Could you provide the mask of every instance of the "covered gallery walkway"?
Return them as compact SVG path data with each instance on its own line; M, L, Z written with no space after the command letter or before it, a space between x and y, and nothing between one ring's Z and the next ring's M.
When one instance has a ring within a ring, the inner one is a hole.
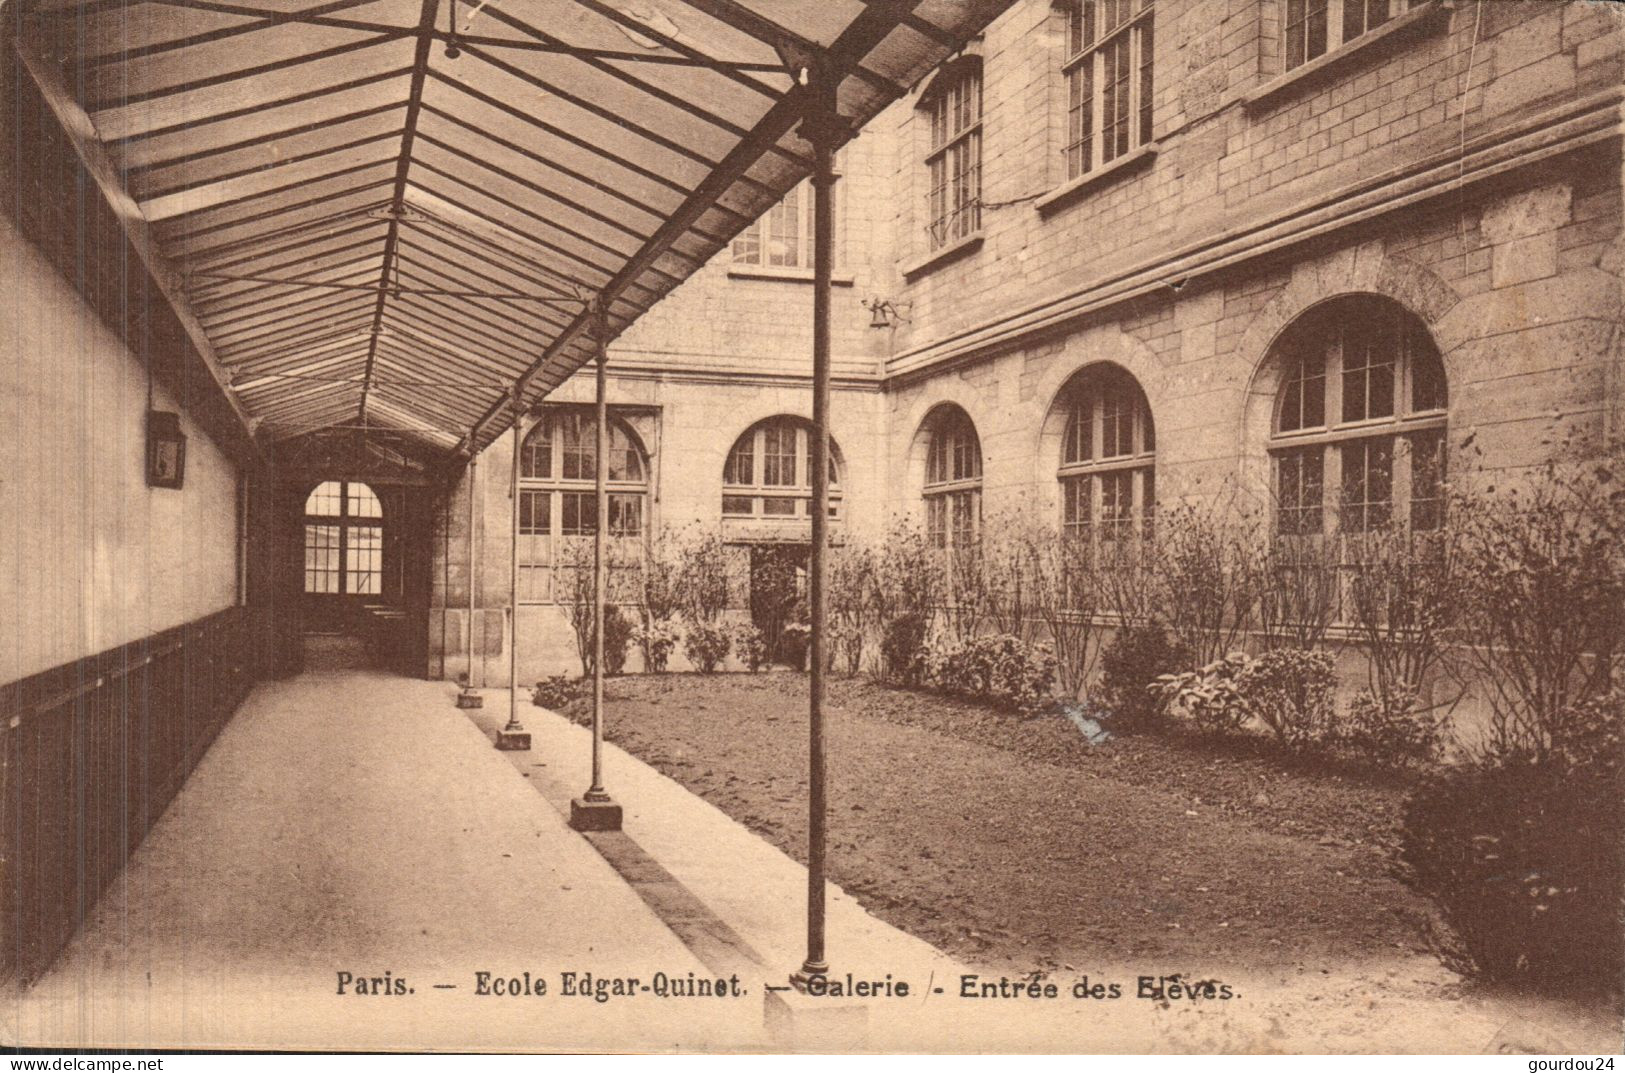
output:
M514 702L493 734L511 762L453 704L452 688L302 663L306 632L363 633L398 675L447 674L427 657L431 592L473 609L473 564L433 560L455 523L450 501L488 446L533 424L536 407L583 366L597 365L597 458L607 455L604 363L608 344L809 174L815 189L812 380L814 503L827 502L833 152L989 24L1006 0L490 0L15 0L0 27L1 157L0 285L10 296L5 392L13 451L0 512L18 556L2 591L19 627L0 647L0 981L27 986L14 1039L367 1045L412 1038L402 1026L441 1025L448 1041L536 1045L536 1017L505 1006L474 1021L467 991L433 991L434 976L503 955L506 969L614 968L622 952L638 950L638 968L687 973L697 961L604 861L639 870L636 852L596 853L524 781L563 757L534 744ZM811 862L770 905L799 950L767 943L776 979L825 968L821 738L810 741ZM597 1017L592 1036L542 1032L549 1046L691 1046L707 1040L712 1018L680 1007L670 1033L645 1011ZM577 827L609 827L649 806L609 783L598 725L574 745ZM418 995L325 996L337 972L409 978ZM813 664L821 668L821 567L827 509L812 510ZM515 625L485 622L517 686ZM520 451L513 451L509 526L520 530ZM605 466L596 466L596 518L608 518ZM604 586L604 527L596 526L598 593Z
M529 753L500 753L490 747L491 722L452 707L453 686L355 670L315 671L256 687L53 968L29 989L9 992L0 1008L0 1035L46 1047L651 1050L766 1047L765 998L800 955L804 869L709 805L616 749L607 772L627 803L626 834L584 838L564 822L587 757L586 732L536 708L528 716L537 741ZM847 955L842 971L947 981L955 968L931 948L880 922L831 888L832 934ZM740 976L739 997L661 997L651 990L600 1002L559 993L563 972L675 980ZM873 1023L873 1043L926 1046L942 1024L917 1016ZM479 995L476 973L547 981L546 998ZM407 994L338 994L340 972L406 982Z

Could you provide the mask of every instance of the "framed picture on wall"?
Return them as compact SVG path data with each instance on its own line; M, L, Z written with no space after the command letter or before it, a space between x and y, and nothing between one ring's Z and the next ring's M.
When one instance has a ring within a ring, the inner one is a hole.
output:
M187 437L181 432L178 414L171 412L149 411L147 421L147 482L149 486L176 489L182 488L184 479Z

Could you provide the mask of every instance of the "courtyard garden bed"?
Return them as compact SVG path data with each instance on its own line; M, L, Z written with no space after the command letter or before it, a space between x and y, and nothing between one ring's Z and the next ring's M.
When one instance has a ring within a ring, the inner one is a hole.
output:
M974 703L852 679L835 679L828 700L831 877L880 917L973 964L1012 970L1134 964L1151 971L1305 968L1427 950L1428 905L1391 875L1390 845L1401 819L1406 777L1291 769L1262 746L1163 735L1122 738L1094 746L1062 714L1016 716ZM783 671L758 675L661 675L614 679L607 684L607 737L801 860L806 850L806 676ZM579 700L565 710L580 722L587 714Z

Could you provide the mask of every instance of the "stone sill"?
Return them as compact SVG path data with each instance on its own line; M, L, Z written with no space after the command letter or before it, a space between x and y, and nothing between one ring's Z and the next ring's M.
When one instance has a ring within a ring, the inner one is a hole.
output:
M796 267L742 265L730 265L726 272L730 278L767 280L810 284L814 282L814 273L812 268ZM832 273L831 282L833 286L852 286L855 278L849 273Z
M973 252L982 246L986 232L979 230L936 250L902 267L901 273L905 279L910 281L932 269Z
M1358 57L1368 56L1384 41L1391 47L1408 34L1419 34L1446 24L1449 12L1454 8L1453 0L1428 0L1422 4L1391 20L1380 28L1275 78L1240 96L1243 107L1249 111L1261 110L1279 103L1283 98L1308 89Z
M1042 216L1047 216L1069 204L1086 191L1108 184L1124 177L1127 173L1151 162L1159 152L1159 142L1149 142L1101 167L1069 181L1035 202L1035 210Z

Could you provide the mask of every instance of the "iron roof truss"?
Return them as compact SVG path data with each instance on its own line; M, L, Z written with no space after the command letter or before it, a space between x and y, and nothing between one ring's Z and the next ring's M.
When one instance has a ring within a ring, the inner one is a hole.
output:
M262 442L324 429L375 429L445 453L482 449L511 424L513 388L531 406L591 358L590 322L602 307L611 337L620 333L809 173L811 148L796 130L810 99L801 68L816 63L835 82L838 108L855 130L978 33L1010 0L366 0L35 0L26 6L15 43L58 119L131 233L236 409L252 421Z

